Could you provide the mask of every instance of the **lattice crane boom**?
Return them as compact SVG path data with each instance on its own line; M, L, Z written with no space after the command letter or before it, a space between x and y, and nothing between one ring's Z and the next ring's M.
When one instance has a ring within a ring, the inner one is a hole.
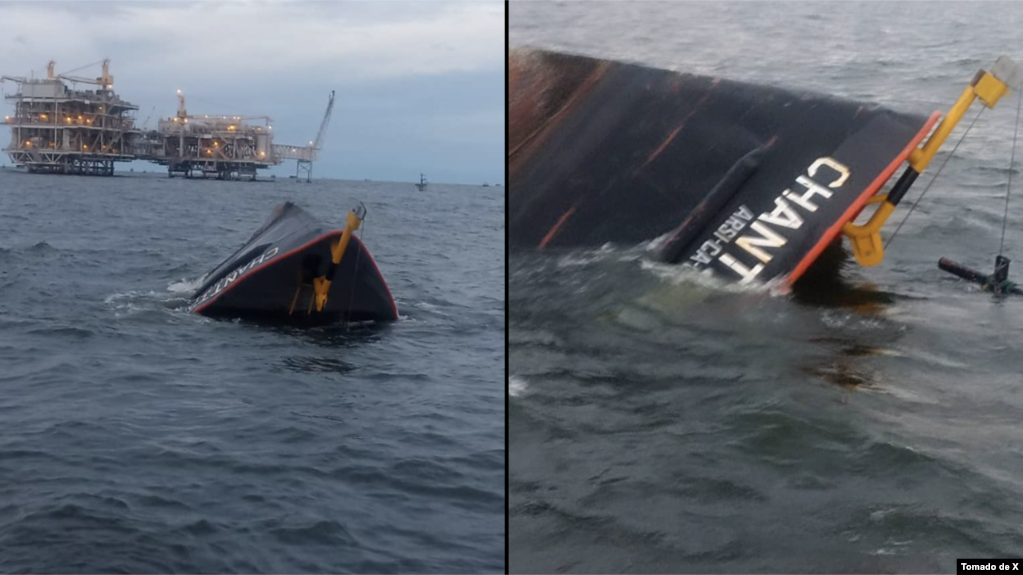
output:
M328 125L330 121L335 97L335 91L332 90L329 100L328 105L313 146L314 150L321 150L323 139Z

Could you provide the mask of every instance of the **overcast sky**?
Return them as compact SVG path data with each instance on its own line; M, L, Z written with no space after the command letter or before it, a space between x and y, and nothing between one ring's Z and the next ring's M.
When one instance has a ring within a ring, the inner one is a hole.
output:
M0 2L0 75L44 77L47 61L54 59L58 74L109 57L117 94L140 107L137 123L155 127L157 117L173 115L177 109L176 89L185 92L189 114L265 115L273 118L275 143L304 144L315 138L331 90L337 90L336 103L314 176L399 181L417 180L421 171L434 182L475 183L504 181L505 75L504 5L500 0L395 2L269 1L221 0L197 2L163 1ZM294 175L294 160L263 174ZM98 77L98 64L71 74ZM3 115L14 113L12 105L3 102ZM16 85L3 83L5 93L14 93ZM4 128L0 140L6 145L11 135Z

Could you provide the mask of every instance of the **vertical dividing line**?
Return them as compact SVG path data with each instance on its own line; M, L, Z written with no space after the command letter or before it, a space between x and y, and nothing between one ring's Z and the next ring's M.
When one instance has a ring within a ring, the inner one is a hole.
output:
M1003 255L1004 242L1007 223L1007 219L1010 195L1011 195L1011 185L1014 168L1014 161L1020 121L1020 110L1023 109L1023 89L1018 96L1018 101L1016 121L1014 132L1013 143L1009 168L1007 190L1005 200L1005 205L1003 217L1003 222L1000 245L998 255Z

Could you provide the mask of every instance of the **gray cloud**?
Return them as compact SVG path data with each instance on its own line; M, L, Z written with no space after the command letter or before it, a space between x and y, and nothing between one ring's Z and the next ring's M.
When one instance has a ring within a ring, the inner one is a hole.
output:
M176 107L174 91L180 88L189 96L189 112L257 114L274 117L278 140L301 144L314 132L330 89L338 90L339 104L353 95L395 90L437 91L426 101L414 94L379 93L379 100L389 105L358 119L365 125L377 117L382 130L373 139L390 139L380 155L432 145L419 127L444 122L444 129L432 129L432 134L452 147L452 157L443 159L444 166L422 166L464 181L497 180L503 174L504 110L504 5L498 1L452 2L268 2L239 0L220 2L0 2L0 54L0 73L12 75L44 74L47 60L56 59L58 73L110 56L117 92L140 106L140 123L156 105L155 116L171 115ZM346 177L363 177L358 168L333 152L352 145L343 114L335 113L318 173ZM395 168L396 174L365 174L372 178L405 177L408 167ZM460 110L444 111L444 102L460 102ZM407 117L404 131L389 119ZM98 66L76 73L92 77L98 73ZM481 150L502 150L481 157ZM331 164L344 167L339 174ZM498 84L489 88L481 80Z

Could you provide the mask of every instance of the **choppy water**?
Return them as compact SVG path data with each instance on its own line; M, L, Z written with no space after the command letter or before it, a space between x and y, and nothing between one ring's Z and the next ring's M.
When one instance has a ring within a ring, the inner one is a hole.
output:
M1013 96L982 117L898 236L882 265L868 270L851 265L844 274L850 286L793 298L701 284L667 266L654 265L637 246L554 253L512 253L509 275L509 514L511 572L953 572L955 557L1017 556L1023 541L1023 299L993 297L936 270L942 255L988 270L998 249L1017 101ZM743 80L817 90L919 112L948 109L975 73L1004 53L1023 61L1018 42L1023 6L1006 3L633 3L513 3L510 10L510 45L552 48ZM1005 254L1018 260L1015 278L1023 277L1023 199L1017 170ZM924 175L886 228L889 233L932 178Z
M504 189L434 184L421 195L410 184L331 181L261 183L170 180L164 177L99 178L25 175L0 170L0 572L493 572L504 570L505 507L504 386ZM370 210L361 234L395 295L402 319L380 330L279 329L201 318L181 310L201 276L243 243L279 202L288 199L340 226L345 212L361 200Z

